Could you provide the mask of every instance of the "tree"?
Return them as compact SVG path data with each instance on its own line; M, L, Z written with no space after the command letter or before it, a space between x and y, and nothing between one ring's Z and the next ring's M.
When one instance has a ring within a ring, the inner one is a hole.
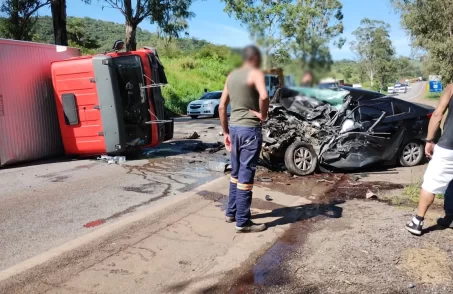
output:
M68 46L68 40L67 31L66 24L67 26L66 4L66 0L50 0L50 4L53 23L54 36L55 40L55 44L58 45Z
M183 31L184 33L186 37L189 36L189 32L184 32L188 27L188 24L187 19L183 18L179 18L172 14L170 14L166 16L165 17L169 18L164 22L168 24L162 28L158 28L158 37L164 40L165 47L168 48L172 40L176 38L176 39L181 37L180 36Z
M24 40L28 41L32 40L32 32L34 25L37 20L37 13L39 9L49 4L49 0L6 0L0 7L0 13L6 17L2 21L1 35L8 38L19 40Z
M453 15L453 0L391 0L395 8L401 15L402 24L408 31L412 38L412 45L425 51L428 53L424 62L424 66L426 71L432 74L442 75L444 83L448 83L453 82L453 47L453 20L451 16Z
M155 24L166 34L174 36L178 36L181 31L187 28L188 23L179 21L182 20L188 19L194 16L194 14L188 10L193 1L194 0L135 0L135 5L134 7L131 0L103 0L111 7L119 10L125 18L126 34L126 50L131 51L136 49L137 45L136 36L138 25L146 19L149 19L152 24ZM83 0L88 3L92 0Z
M286 52L300 60L304 67L314 68L329 67L332 61L328 44L332 42L341 47L345 40L338 38L343 32L343 18L341 1L337 0L264 0L221 0L226 3L225 11L230 14L234 14L237 19L246 25L251 35L262 49L266 58L265 67L272 67L272 60L278 60L275 56L281 57L281 52Z
M351 66L348 65L344 67L341 72L345 80L348 81L350 78L351 80L352 74L352 70Z
M389 35L390 25L389 25L382 21L372 20L366 18L361 21L361 26L354 31L353 34L357 40L351 42L351 49L356 55L359 61L365 68L372 86L373 87L375 79L378 79L381 88L384 87L390 77L392 70L392 59L394 55L394 50Z
M332 63L329 46L331 43L341 48L345 41L341 36L343 32L343 22L342 5L339 0L296 0L291 6L286 17L286 21L284 25L284 34L292 39L291 46L293 55L300 59L304 67L323 71L329 70Z
M97 40L91 36L86 28L82 19L70 18L67 23L68 42L70 46L82 48L83 53L94 53L93 50L99 48L100 46Z
M272 67L272 60L271 55L277 51L281 51L287 44L288 37L284 36L281 30L286 19L287 11L291 5L292 0L263 0L259 1L245 0L221 0L226 3L224 11L233 16L247 27L252 37L264 52L264 65L267 69Z

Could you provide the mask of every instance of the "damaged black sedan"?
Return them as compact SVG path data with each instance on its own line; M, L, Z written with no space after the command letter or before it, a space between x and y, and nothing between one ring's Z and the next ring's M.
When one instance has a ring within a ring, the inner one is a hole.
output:
M362 101L351 95L347 91L337 92L329 90L312 90L311 97L299 88L295 89L282 88L276 93L271 102L268 119L263 126L263 144L262 159L270 165L278 164L283 162L289 172L296 175L309 175L318 169L331 171L336 169L345 170L354 170L375 165L386 165L399 163L403 166L414 166L419 164L425 159L424 150L424 140L427 134L429 119L434 111L432 107L420 104L412 103L392 97L384 97ZM341 94L342 102L335 105L328 99L321 101L317 95L327 96L331 95L337 97ZM441 137L439 129L437 137Z

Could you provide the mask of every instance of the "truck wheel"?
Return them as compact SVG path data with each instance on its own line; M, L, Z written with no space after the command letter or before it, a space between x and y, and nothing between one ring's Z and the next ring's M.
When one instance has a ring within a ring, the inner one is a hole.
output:
M318 158L316 153L311 145L298 141L296 141L288 147L285 153L285 165L287 169L290 173L294 175L303 176L311 174L316 170L318 163Z
M213 116L214 118L218 118L219 116L219 106L216 106L214 110L214 115Z
M412 167L420 164L424 158L424 145L422 142L416 141L411 141L407 143L406 143L402 149L400 156L400 164L405 167Z
M198 115L191 115L190 117L193 119L197 119L198 117Z

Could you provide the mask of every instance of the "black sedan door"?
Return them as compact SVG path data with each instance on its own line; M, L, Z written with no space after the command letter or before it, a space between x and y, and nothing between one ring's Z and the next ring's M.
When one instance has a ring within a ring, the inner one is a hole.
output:
M372 105L361 105L355 108L349 116L353 118L355 122L355 129L340 136L328 151L325 162L334 167L341 169L353 169L368 166L381 161L387 161L394 157L402 143L406 132L404 121L393 119L394 115L391 100L386 100ZM341 156L333 156L337 154Z

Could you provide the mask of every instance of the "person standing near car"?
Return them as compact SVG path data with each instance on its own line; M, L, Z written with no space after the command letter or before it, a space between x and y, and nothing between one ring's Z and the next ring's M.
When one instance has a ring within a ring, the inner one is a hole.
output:
M269 106L269 98L265 83L265 75L260 69L262 60L260 50L255 46L247 46L242 53L243 64L240 68L231 72L227 78L220 101L219 110L221 123L223 130L226 149L231 153L231 162L232 170L229 188L229 200L225 220L230 223L236 221L236 232L259 232L266 229L265 224L254 224L251 220L251 214L250 210L252 199L252 192L256 167L258 161L262 143L261 122L266 120ZM227 107L231 101L230 127L228 126Z
M313 85L313 75L311 71L305 71L303 75L301 81L301 86L304 87L312 87Z
M449 84L441 96L438 104L430 120L428 128L428 134L426 139L425 152L426 156L431 159L425 172L418 206L417 213L410 222L406 225L406 229L410 232L417 235L421 235L424 222L425 215L428 209L433 202L436 194L444 194L453 178L453 99L451 99L453 94L453 84ZM448 214L453 212L446 208L446 215L438 220L438 224L443 226L450 227L453 221L453 214ZM448 109L448 113L444 125L444 129L441 137L436 145L433 140L440 126L443 116ZM444 197L449 197L453 196L450 192Z

